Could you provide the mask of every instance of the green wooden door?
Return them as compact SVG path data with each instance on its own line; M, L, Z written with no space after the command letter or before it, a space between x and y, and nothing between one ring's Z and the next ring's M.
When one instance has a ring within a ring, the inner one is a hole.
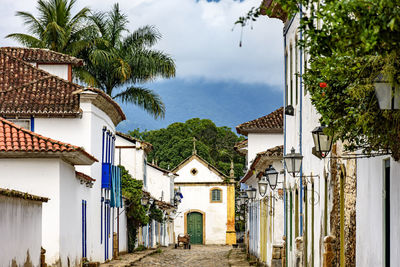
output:
M203 242L203 216L201 213L197 212L192 212L187 215L187 231L190 236L190 242L193 244L202 244Z

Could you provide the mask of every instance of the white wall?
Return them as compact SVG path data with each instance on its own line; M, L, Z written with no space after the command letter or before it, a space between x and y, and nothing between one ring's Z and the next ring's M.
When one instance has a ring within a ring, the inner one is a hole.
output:
M178 175L180 175L175 178L175 183L186 182L221 182L223 179L199 161L197 159L193 159L192 161L184 166L178 171L177 170ZM198 171L196 175L192 175L190 171L194 168Z
M247 153L248 166L252 165L251 164L250 162L254 160L257 154L257 153L265 151L276 146L282 145L283 143L283 134L278 134L256 133L249 133L248 136L248 155Z
M383 187L384 175L383 162L387 157L382 156L368 159L359 159L357 169L357 190L356 213L356 266L384 266L383 229L383 224L384 220L383 213ZM400 262L400 222L400 197L398 193L400 190L400 163L390 159L390 165L391 169L390 178L390 214L391 258L391 264L395 265Z
M163 196L163 201L169 203L170 203L171 197L170 198L171 190L170 183L172 178L163 172L155 168L150 165L147 165L148 192L155 198L159 200L161 200L161 196Z
M62 78L63 79L68 80L68 65L66 64L38 64L38 68L42 69L52 74Z
M175 229L174 229L176 238L180 234L184 234L184 216L185 212L195 209L195 210L199 210L205 213L205 227L203 224L203 231L205 231L205 244L226 244L227 202L227 186L203 186L196 185L194 186L180 186L183 197L182 202L178 205L177 216L174 222ZM215 187L222 189L222 195L223 203L210 203L210 190Z
M25 262L29 266L40 267L40 256L42 240L42 202L26 200L20 198L8 197L0 195L0 234L1 238L0 261L0 266L24 266Z

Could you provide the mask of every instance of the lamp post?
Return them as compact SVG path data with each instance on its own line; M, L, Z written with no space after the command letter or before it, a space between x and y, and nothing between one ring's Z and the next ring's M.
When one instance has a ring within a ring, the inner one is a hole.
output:
M375 93L378 100L378 102L380 109L384 110L391 109L391 110L400 108L400 87L399 85L393 86L387 79L383 74L379 74L375 80L374 81Z
M323 125L317 127L311 132L313 137L314 144L316 149L316 152L323 158L325 158L331 150L332 147L333 137L327 135L322 131L327 127Z
M295 150L292 146L291 153L287 154L283 157L287 171L292 174L293 177L295 177L295 174L300 172L303 156L299 153L295 153Z
M264 197L266 195L268 184L267 177L264 175L263 174L261 178L258 182L259 193L261 197Z
M269 184L271 189L274 190L276 188L278 180L278 177L279 173L270 165L265 171L265 175Z
M247 196L249 200L251 200L255 199L256 195L256 191L258 191L254 188L253 188L250 186L246 191Z

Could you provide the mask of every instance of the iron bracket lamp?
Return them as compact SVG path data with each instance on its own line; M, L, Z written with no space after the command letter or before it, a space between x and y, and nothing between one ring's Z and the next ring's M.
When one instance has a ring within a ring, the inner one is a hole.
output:
M331 150L333 141L333 137L330 136L325 134L323 130L327 127L323 125L317 127L311 132L313 137L313 139L317 154L319 155L323 158L325 158Z
M377 97L379 106L381 110L388 110L399 109L400 107L400 87L397 83L394 87L383 74L379 74L375 80L374 81L374 85L376 97Z
M254 200L256 197L256 191L258 191L254 188L253 188L250 186L246 191L247 196L249 200Z
M287 171L292 174L293 177L295 177L296 173L299 173L301 168L303 156L299 153L295 153L295 150L292 146L291 153L287 154L283 157L284 159L284 161Z

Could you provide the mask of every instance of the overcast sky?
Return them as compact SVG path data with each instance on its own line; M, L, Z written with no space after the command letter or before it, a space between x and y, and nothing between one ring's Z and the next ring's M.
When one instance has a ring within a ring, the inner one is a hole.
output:
M237 26L231 31L237 18L246 14L249 9L260 4L262 0L247 0L243 1L221 0L217 2L209 0L124 0L115 1L102 0L77 0L77 9L86 6L96 10L108 11L115 2L119 2L121 10L128 16L131 30L147 24L156 26L164 37L155 47L169 54L175 59L178 74L174 80L154 82L146 85L161 95L167 107L166 119L156 121L145 113L136 108L123 105L124 110L127 114L128 120L120 125L120 129L125 131L139 127L143 129L153 129L163 127L174 121L183 121L192 117L209 118L215 121L220 126L224 125L232 127L242 122L265 115L282 105L283 74L283 64L282 21L262 17L254 23L253 28L246 27L243 32L242 48L239 45L241 28ZM4 22L0 24L0 41L2 46L19 45L13 41L3 37L10 33L27 31L20 18L15 16L15 11L28 11L36 14L36 0L0 0L2 5L0 16Z

